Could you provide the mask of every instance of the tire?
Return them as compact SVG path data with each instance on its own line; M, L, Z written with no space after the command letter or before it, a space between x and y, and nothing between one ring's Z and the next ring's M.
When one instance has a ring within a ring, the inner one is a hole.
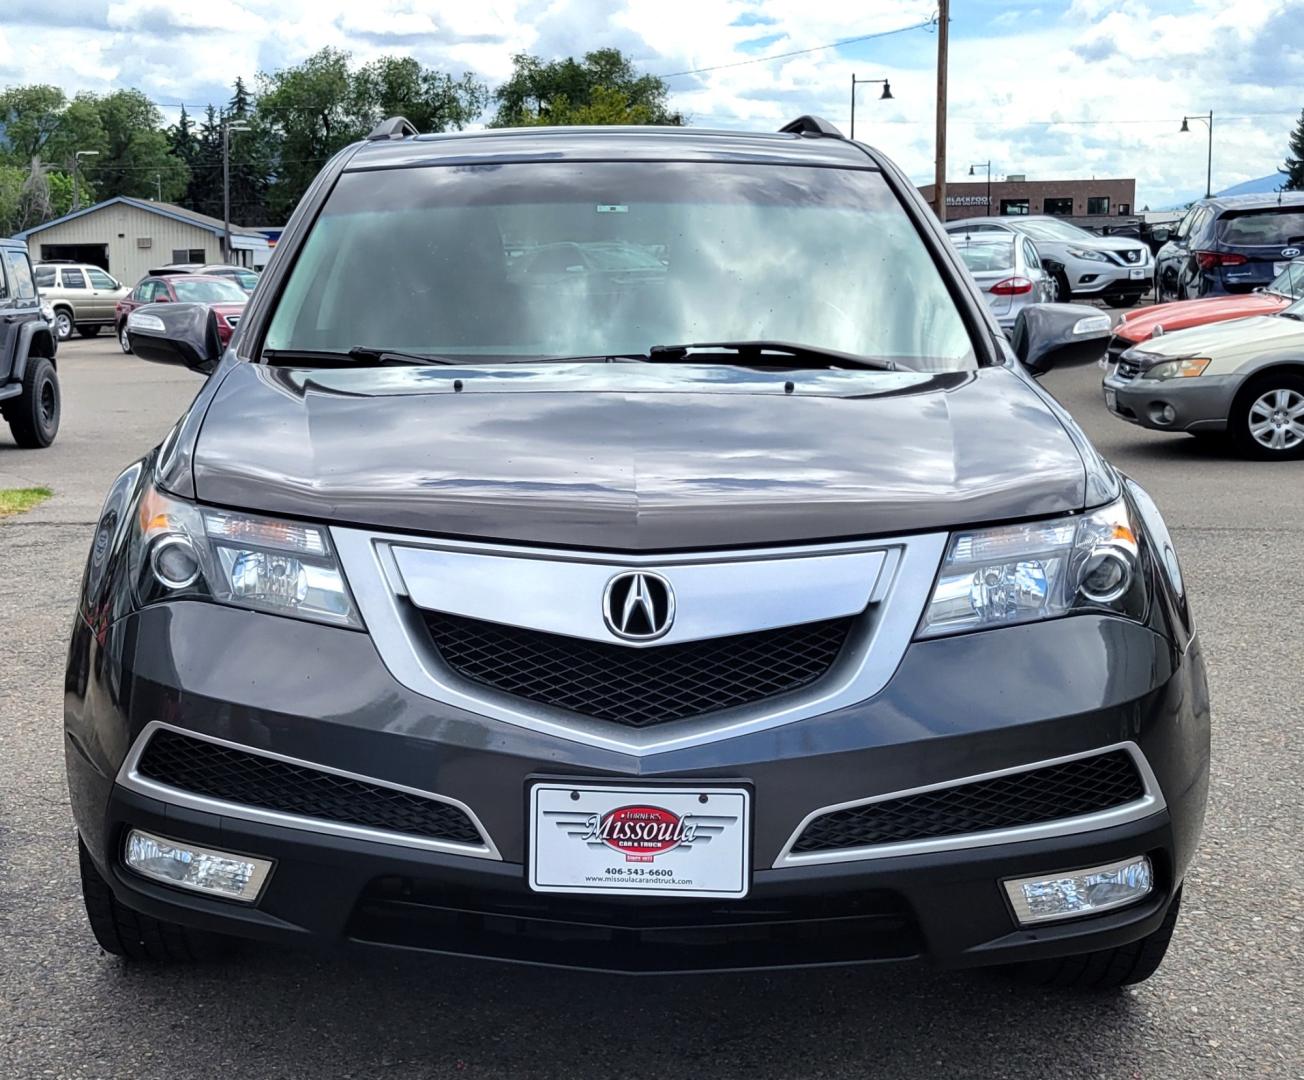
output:
M1010 967L1007 972L1018 981L1030 985L1050 988L1093 991L1109 991L1144 981L1156 972L1164 959L1176 925L1181 905L1181 892L1180 888L1159 927L1148 936L1126 945L1084 954L1034 961Z
M217 958L229 950L229 938L163 921L130 909L118 901L94 864L82 841L78 837L78 851L83 900L90 927L97 942L106 952L129 960L159 963L188 963Z
M1291 460L1304 458L1304 374L1285 370L1278 372L1268 372L1250 381L1238 394L1230 410L1228 429L1241 453L1247 457L1260 460Z
M22 385L22 394L6 402L5 416L14 439L20 447L27 449L39 449L47 447L53 442L58 430L61 408L61 399L59 385L53 364L47 357L29 357Z
M123 353L128 354L132 352L125 320L118 328L117 332L118 342Z
M66 341L71 338L74 330L74 324L71 310L59 306L55 309L54 320L54 331L59 341Z
M1068 303L1072 302L1072 294L1071 287L1066 274L1062 271L1057 271L1052 275L1056 286L1056 293L1055 302Z
M84 338L93 338L99 335L101 327L97 325L90 326L84 325L78 325L76 328L78 334Z

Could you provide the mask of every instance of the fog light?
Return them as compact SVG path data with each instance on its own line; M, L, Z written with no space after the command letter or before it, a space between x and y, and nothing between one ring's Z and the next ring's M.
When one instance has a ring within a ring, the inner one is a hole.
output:
M1023 925L1093 914L1130 904L1143 898L1151 892L1154 884L1152 866L1147 856L1138 856L1124 861L1088 868L1049 878L1027 878L1007 880L1004 885L1018 921Z
M124 864L143 876L183 888L252 903L257 897L273 865L271 861L227 853L162 838L137 830L132 830L127 839L124 855Z

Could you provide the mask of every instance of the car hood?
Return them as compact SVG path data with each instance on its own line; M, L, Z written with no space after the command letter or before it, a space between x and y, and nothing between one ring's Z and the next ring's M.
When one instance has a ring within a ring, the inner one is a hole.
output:
M194 491L201 502L404 531L614 550L653 550L768 544L931 530L959 524L1068 512L1084 507L1087 467L1064 421L1025 378L1005 368L935 375L862 371L762 373L721 366L606 364L503 365L494 368L394 367L348 370L283 369L238 362L230 367L205 414L193 451Z
M1250 316L1274 314L1289 305L1290 300L1277 294L1264 292L1213 297L1160 304L1126 315L1115 331L1118 336L1128 341L1139 342L1150 338L1157 326L1162 326L1165 332Z
M1147 340L1133 350L1147 358L1171 359L1198 356L1210 356L1220 369L1248 358L1279 350L1285 350L1297 354L1304 350L1304 322L1279 316L1257 316L1195 327Z

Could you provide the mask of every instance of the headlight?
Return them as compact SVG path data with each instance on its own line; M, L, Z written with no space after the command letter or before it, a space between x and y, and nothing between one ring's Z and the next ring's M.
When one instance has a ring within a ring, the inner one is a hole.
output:
M1133 524L1126 502L1121 500L1087 514L1027 524L954 533L918 633L922 638L1046 619L1081 611L1109 611L1139 620L1145 617L1149 597L1138 528Z
M1098 261L1103 262L1107 261L1106 255L1098 251L1070 247L1067 249L1069 254L1079 259L1090 261Z
M1177 378L1188 378L1200 376L1204 372L1211 362L1210 358L1188 358L1160 363L1142 373L1141 378L1155 380L1165 380Z
M314 525L200 507L148 487L140 499L131 548L131 573L138 601L143 604L171 598L206 598L240 607L358 628L362 625L326 530Z

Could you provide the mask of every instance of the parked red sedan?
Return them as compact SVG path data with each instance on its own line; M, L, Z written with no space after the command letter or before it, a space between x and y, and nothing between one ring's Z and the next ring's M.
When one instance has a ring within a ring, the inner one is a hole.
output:
M170 274L144 277L127 297L117 303L115 310L115 326L121 349L125 353L130 353L131 349L126 330L127 316L134 309L149 303L166 302L191 302L208 304L214 314L220 343L225 348L232 335L249 297L239 286L227 278L208 275L189 274L181 275Z
M1276 314L1298 299L1304 298L1304 259L1296 259L1286 266L1271 284L1260 291L1171 302L1140 309L1124 315L1116 327L1108 346L1108 360L1113 363L1128 349L1154 336L1186 328L1255 316Z

